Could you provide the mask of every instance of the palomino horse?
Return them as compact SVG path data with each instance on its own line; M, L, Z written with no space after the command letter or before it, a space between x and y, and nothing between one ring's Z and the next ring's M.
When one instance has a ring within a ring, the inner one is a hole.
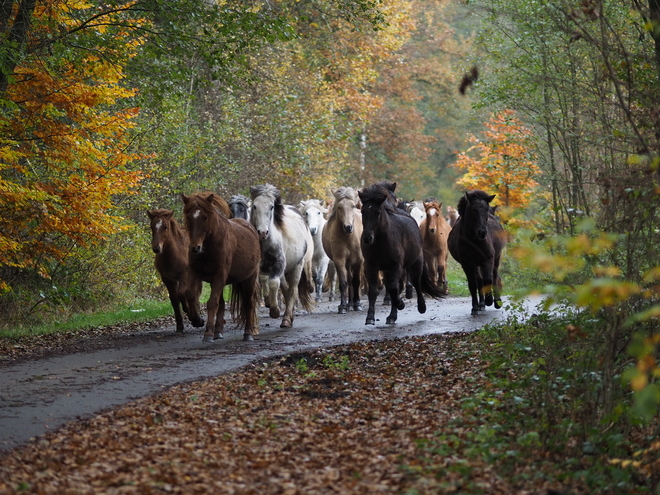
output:
M468 191L459 201L458 206L459 219L448 235L448 245L451 255L462 267L465 273L472 299L472 315L476 314L494 303L496 309L500 308L502 304L500 296L501 288L501 280L499 276L499 267L502 251L506 243L506 234L489 203L496 197L481 190Z
M283 204L278 188L270 184L250 187L252 202L250 221L258 233L261 246L261 273L268 275L268 304L271 318L278 318L280 313L277 297L278 289L281 288L285 303L285 309L280 328L291 328L294 318L294 306L297 298L307 312L312 310L312 261L314 249L313 239L307 225L297 209L292 206Z
M173 210L157 209L147 212L152 233L152 249L155 254L155 266L167 290L174 311L177 333L183 333L184 327L182 309L187 313L192 325L198 327L204 326L204 321L199 316L199 299L201 291L201 282L195 287L190 287L188 252L189 242L187 234L179 225L173 217ZM195 306L193 310L189 310L189 305Z
M259 261L261 256L258 235L250 223L242 219L227 219L225 215L229 210L225 200L212 193L199 193L189 196L182 195L185 216L190 242L189 259L193 283L198 283L202 280L211 283L211 293L207 305L207 322L203 342L209 342L219 338L223 338L225 302L223 292L225 285L232 284L230 310L237 325L244 325L244 340L253 340L253 336L259 333L257 318Z
M327 211L321 204L319 200L311 199L306 201L302 201L299 209L308 226L313 239L314 247L314 252L312 260L312 274L316 289L316 302L321 301L323 285L330 260L323 247L322 240L323 233L326 222L325 215Z
M249 202L249 198L240 194L237 194L230 197L228 204L233 218L241 218L249 221L250 206Z
M333 211L327 222L322 237L323 247L335 266L339 281L340 297L339 314L346 314L349 307L357 311L362 309L360 298L360 289L363 265L364 261L360 247L360 240L362 233L362 225L361 212L357 209L358 195L355 189L347 187L341 187L332 192L335 198Z
M436 200L424 202L425 213L425 217L420 226L420 230L422 238L424 258L430 278L447 293L447 287L446 272L449 253L447 243L448 236L451 228L442 214L441 205Z
M427 311L423 293L435 298L442 298L445 294L430 278L424 263L421 233L416 223L409 215L397 213L396 208L391 201L391 191L379 184L375 184L360 191L359 195L362 205L363 232L361 238L361 248L365 262L365 271L368 284L369 306L365 324L375 324L375 302L378 291L379 271L383 272L385 286L391 300L391 311L386 321L389 324L397 322L397 311L404 309L405 305L399 294L403 276L407 273L410 281L417 292L417 308L420 313Z

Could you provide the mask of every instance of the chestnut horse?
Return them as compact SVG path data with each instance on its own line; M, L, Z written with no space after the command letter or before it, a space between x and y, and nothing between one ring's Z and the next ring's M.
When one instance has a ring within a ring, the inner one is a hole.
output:
M447 264L449 253L447 243L448 236L451 228L442 214L441 205L437 201L431 200L423 203L425 211L425 217L420 226L420 230L422 238L424 258L430 278L447 293L447 281L446 276Z
M183 333L184 327L182 310L187 313L192 325L196 327L204 326L204 321L199 316L199 299L201 291L201 282L195 287L189 287L188 238L186 232L179 225L173 217L173 211L165 209L157 209L147 212L152 233L152 249L155 254L155 266L167 290L174 311L177 333ZM193 310L188 309L192 304Z
M231 310L232 316L238 325L244 325L244 340L253 340L253 336L259 333L257 318L259 261L261 256L258 235L250 223L243 219L227 218L229 210L226 202L214 193L199 193L189 196L182 195L184 206L184 213L190 241L189 260L193 282L198 283L202 280L211 284L211 293L207 305L207 322L203 342L210 342L214 339L223 338L225 302L223 292L225 285L231 284Z
M338 310L338 314L346 314L349 307L357 311L362 310L360 299L360 287L364 260L360 247L360 241L362 233L362 221L361 214L357 207L358 203L358 195L355 189L348 187L341 187L332 192L335 197L333 211L327 222L323 232L323 248L333 262L339 279L340 303Z
M379 184L375 184L360 191L359 195L362 205L363 232L361 238L361 248L365 262L365 271L368 284L369 306L365 324L375 324L375 302L378 291L379 271L383 272L385 285L391 300L391 311L386 321L389 325L397 321L397 311L404 309L405 305L399 295L403 276L407 273L410 281L417 292L417 308L420 313L425 313L426 305L423 294L436 298L444 297L444 293L430 278L424 262L421 234L418 225L410 215L398 213L391 199L392 190Z
M507 240L506 233L494 213L494 209L489 203L496 197L481 190L467 191L459 201L458 206L459 217L448 237L448 246L452 256L462 267L466 276L472 299L472 315L477 314L488 306L494 305L497 310L502 304L500 296L501 288L501 280L499 276L499 265L502 252Z

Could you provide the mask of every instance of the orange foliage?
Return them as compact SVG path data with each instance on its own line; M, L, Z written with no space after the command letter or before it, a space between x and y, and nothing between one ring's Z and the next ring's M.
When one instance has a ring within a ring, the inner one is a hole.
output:
M96 46L74 61L70 50L57 54L32 51L17 66L4 94L0 95L7 110L0 116L0 270L0 292L9 288L6 278L8 268L33 270L47 278L53 266L67 257L74 248L94 244L121 228L121 220L113 214L113 196L132 192L140 180L140 174L129 170L128 165L138 157L129 152L128 132L137 113L135 108L118 108L121 101L133 95L133 91L121 86L122 68L136 45L128 43L123 54L113 51L110 58L102 46ZM50 32L54 38L73 25L76 12L91 7L82 2L51 0L40 3L33 15L31 45ZM98 34L107 27L86 27L86 35ZM90 56L99 52L107 56Z
M503 206L511 208L525 208L533 198L539 184L536 179L542 171L536 164L536 157L532 150L532 133L514 115L513 110L505 110L493 116L485 125L487 129L484 142L472 135L469 141L475 144L465 152L460 154L453 166L466 169L466 173L456 182L467 189L481 189L497 194L498 199Z

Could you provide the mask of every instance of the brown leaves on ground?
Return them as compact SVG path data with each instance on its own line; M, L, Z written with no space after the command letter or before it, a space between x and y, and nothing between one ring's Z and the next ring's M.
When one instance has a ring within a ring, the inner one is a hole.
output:
M444 453L420 450L420 445L441 433L460 436L462 431L449 423L461 414L461 400L474 394L485 382L475 343L464 335L432 336L354 344L325 351L314 351L259 364L210 380L177 386L160 395L148 397L88 420L71 424L5 456L0 464L0 493L86 494L151 493L287 494L442 493L461 492L465 480L460 470L438 469L466 462L461 452ZM546 493L538 491L521 491L500 477L492 466L477 459L470 461L470 485L477 493Z

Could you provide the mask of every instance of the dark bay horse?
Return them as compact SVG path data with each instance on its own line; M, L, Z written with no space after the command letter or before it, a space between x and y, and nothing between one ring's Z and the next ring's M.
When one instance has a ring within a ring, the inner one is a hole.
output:
M249 221L250 217L250 201L247 197L240 194L236 194L231 196L228 202L229 207L233 218L241 218Z
M365 272L368 284L369 306L365 324L375 324L375 302L378 291L379 271L383 272L386 289L391 299L391 311L386 321L389 325L396 322L398 311L406 306L399 295L404 274L408 274L409 279L417 293L417 308L420 313L427 311L423 293L435 298L442 298L445 294L430 278L424 263L421 235L417 223L410 215L398 213L392 201L391 191L379 184L375 184L360 191L359 196L362 202L363 232L361 238L361 248L365 262Z
M355 189L348 187L341 187L334 191L334 205L332 213L327 222L322 235L323 248L333 262L339 279L340 297L339 314L346 314L348 309L351 308L357 311L362 310L360 299L360 288L364 261L360 246L362 230L362 223L361 212L357 209L358 201L358 194Z
M231 297L231 310L232 316L238 325L244 325L244 340L253 340L253 336L259 333L257 318L259 264L261 257L258 234L250 223L243 219L227 219L229 208L223 199L212 193L200 193L189 196L182 195L184 206L184 213L190 241L189 258L192 277L195 283L202 280L211 284L211 293L207 305L207 322L203 341L208 342L218 338L223 338L225 303L223 293L225 285L232 284Z
M425 211L425 215L420 225L425 261L430 278L446 292L447 288L446 272L449 253L448 248L448 236L451 228L444 217L441 208L442 204L434 200L423 202Z
M189 241L186 233L173 217L173 211L165 209L157 209L147 212L152 233L152 249L155 255L155 266L167 290L174 311L177 333L183 333L184 327L182 310L187 313L192 325L196 327L204 326L204 321L199 316L199 299L201 291L201 282L194 287L190 286L188 254ZM188 306L194 306L191 311Z
M507 240L506 234L489 203L496 197L481 190L467 191L460 200L457 207L459 216L448 237L448 245L451 255L462 267L465 273L472 299L472 315L477 314L488 306L494 305L498 310L501 306L501 280L499 276L499 266L502 252Z

